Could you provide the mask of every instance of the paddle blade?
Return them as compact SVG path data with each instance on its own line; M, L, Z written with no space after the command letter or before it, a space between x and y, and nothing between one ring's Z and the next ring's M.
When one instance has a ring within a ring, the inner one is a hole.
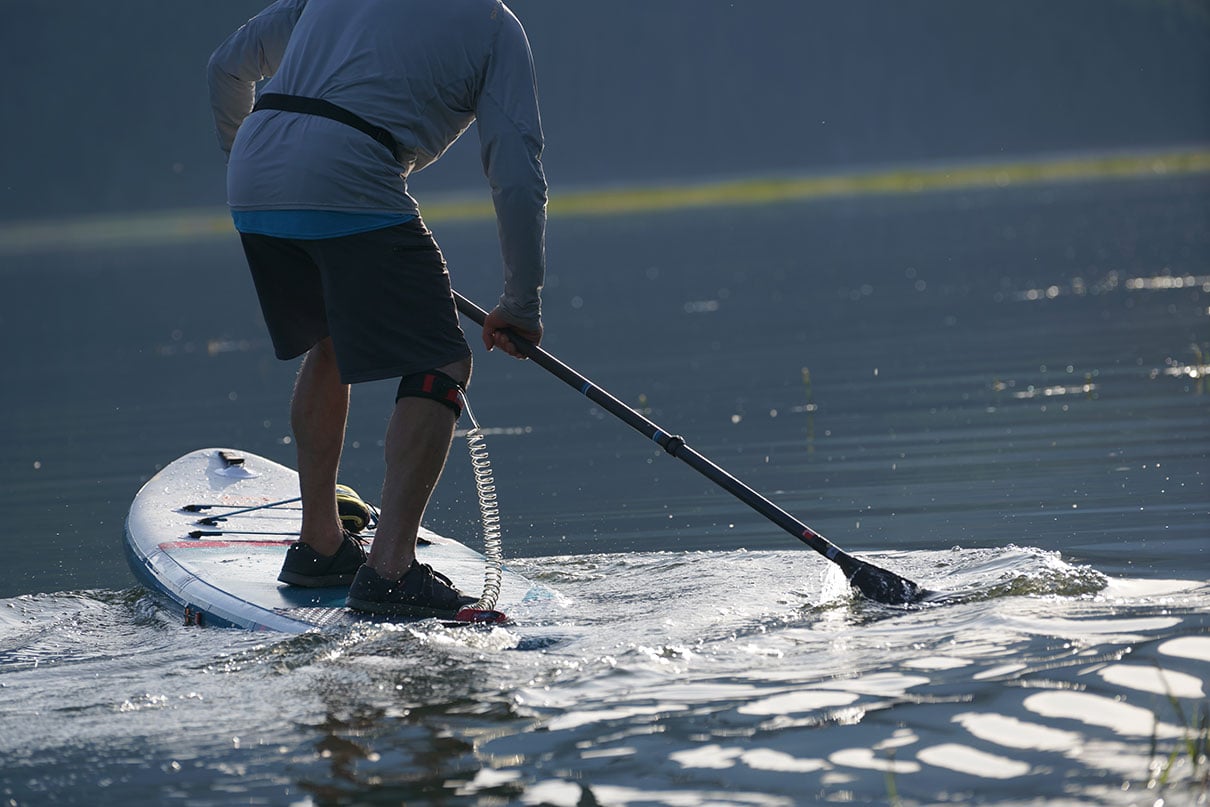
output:
M849 576L850 585L867 598L881 603L893 605L906 605L919 601L930 592L914 582L867 562L858 560L855 569Z

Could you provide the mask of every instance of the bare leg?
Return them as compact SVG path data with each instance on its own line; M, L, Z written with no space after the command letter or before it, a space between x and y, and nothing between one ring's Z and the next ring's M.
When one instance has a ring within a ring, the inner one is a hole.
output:
M381 511L368 564L381 578L397 581L405 574L415 558L417 536L425 508L444 468L454 433L455 417L451 409L437 401L413 397L405 397L397 401L389 423L386 438L386 469L381 500ZM468 359L438 369L465 385L469 379L471 363Z
M343 533L338 514L335 492L349 406L350 387L341 383L332 342L329 338L320 342L306 354L298 376L291 405L291 423L296 443L303 512L300 539L322 555L332 556L340 547Z

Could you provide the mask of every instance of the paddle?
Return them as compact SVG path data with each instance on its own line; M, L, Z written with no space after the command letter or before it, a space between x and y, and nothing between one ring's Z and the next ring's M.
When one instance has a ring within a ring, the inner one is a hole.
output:
M688 446L681 437L670 434L541 348L510 332L509 337L524 355L633 428L659 444L669 454L681 460L710 480L839 566L851 585L867 598L883 603L901 605L917 601L929 593L914 582L850 555ZM453 292L460 312L482 326L488 313L458 293Z

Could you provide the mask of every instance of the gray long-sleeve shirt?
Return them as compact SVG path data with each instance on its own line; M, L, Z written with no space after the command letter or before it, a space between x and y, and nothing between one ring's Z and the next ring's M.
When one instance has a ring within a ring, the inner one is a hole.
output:
M503 312L518 326L533 328L540 322L540 291L543 280L547 188L540 159L543 143L531 52L520 22L499 0L277 0L229 37L212 55L207 72L220 147L228 154L228 204L235 210L316 210L399 213L420 212L406 188L407 175L434 162L477 119L483 166L492 191L504 264ZM251 113L256 82L270 76L262 91L324 99L390 131L399 146L397 155L355 128L326 118L272 110Z

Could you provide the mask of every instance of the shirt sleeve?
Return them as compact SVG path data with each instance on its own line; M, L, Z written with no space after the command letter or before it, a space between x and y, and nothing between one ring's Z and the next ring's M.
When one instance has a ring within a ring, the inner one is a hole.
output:
M535 330L540 324L540 294L545 274L545 237L547 186L541 161L543 141L531 49L520 22L501 3L497 10L502 16L476 110L482 162L492 193L504 267L504 290L499 302L504 314L517 326Z
M229 153L238 129L253 107L256 83L274 74L279 66L293 29L306 4L306 0L277 0L227 38L211 55L207 70L209 93L219 144L224 152Z

